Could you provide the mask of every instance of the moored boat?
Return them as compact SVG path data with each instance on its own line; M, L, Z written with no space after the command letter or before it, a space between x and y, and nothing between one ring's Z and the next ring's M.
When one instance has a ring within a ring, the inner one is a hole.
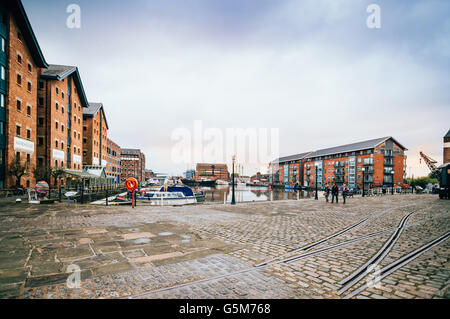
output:
M218 180L220 179L216 180L216 184L219 185L229 185L229 182L222 180Z
M137 198L138 202L138 205L146 204L158 206L179 206L184 205L193 204L197 203L195 196L186 196L181 192L155 192L153 193L147 193L143 196Z
M216 181L210 179L204 178L202 178L202 179L199 183L200 186L210 186L210 187L215 185L216 183Z
M190 186L199 186L199 183L194 180L188 179L181 179L182 184Z

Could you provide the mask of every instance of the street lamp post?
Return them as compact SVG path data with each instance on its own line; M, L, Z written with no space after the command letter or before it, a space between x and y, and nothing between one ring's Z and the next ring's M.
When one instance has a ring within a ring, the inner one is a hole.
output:
M234 154L232 157L232 196L231 205L235 205L236 204L235 201L235 163L236 157Z
M392 188L391 191L392 189L392 195L394 195L394 171L393 170L391 171L392 177L391 183L393 184L391 184Z
M315 200L318 200L318 192L317 177L318 168L319 167L315 166Z
M365 179L364 181L365 176L364 171L365 173L365 169L363 166L362 171L362 197L365 197Z

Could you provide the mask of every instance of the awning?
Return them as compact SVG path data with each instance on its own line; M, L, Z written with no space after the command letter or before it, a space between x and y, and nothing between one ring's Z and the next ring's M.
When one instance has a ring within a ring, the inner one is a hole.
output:
M98 178L98 176L91 174L85 171L81 171L65 169L64 172L69 175L80 178L84 178L89 179L94 178Z

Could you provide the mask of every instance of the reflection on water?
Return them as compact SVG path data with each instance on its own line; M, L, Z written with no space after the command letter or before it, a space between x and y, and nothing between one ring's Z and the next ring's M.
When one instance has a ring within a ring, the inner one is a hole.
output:
M270 190L266 187L242 186L235 186L235 198L236 202L243 202L277 200L296 200L313 197L313 192L288 190L282 189L276 189ZM205 201L210 202L223 203L226 199L226 202L231 202L232 196L232 187L225 185L219 185L215 187L192 187L196 191L203 191L205 195Z

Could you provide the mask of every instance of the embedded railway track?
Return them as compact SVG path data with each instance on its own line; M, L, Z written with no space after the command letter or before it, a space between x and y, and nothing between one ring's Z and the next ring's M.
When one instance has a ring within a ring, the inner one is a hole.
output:
M321 253L387 234L395 231L379 252L367 262L367 266L362 271L363 265L350 276L341 281L344 284L350 281L354 278L359 278L368 268L373 269L373 263L378 264L387 254L398 239L404 229L423 223L424 220L407 225L406 222L413 213L410 213L403 217L398 227L392 228L367 235L311 251L305 251L349 231L358 226L370 218L381 214L377 214L359 221L356 223L334 234L315 242L300 248L245 269L217 276L210 277L172 286L157 289L125 297L122 299L131 299L145 296L198 284L206 282L230 277L241 274L260 270L276 264L287 263ZM350 298L356 295L362 291L418 257L425 252L444 241L450 237L450 231L444 235L421 247L415 251L401 258L395 262L372 274L378 276L377 280L373 280L365 285L345 296L344 299ZM295 255L287 257L290 253ZM293 254L302 251L300 254ZM438 216L445 213L441 213L436 216Z
M375 278L365 284L344 297L344 299L348 299L357 295L364 290L375 285L383 279L402 267L419 257L423 254L446 240L450 238L450 232L447 232L428 243L422 246L410 253L398 259L390 264L379 270L378 270L372 274Z
M414 212L412 212L407 215L403 217L399 225L395 230L391 237L390 237L376 254L372 256L369 260L350 275L338 283L341 285L346 285L338 291L338 295L342 295L346 291L352 287L365 277L385 258L397 241L401 235L406 226L407 221Z

